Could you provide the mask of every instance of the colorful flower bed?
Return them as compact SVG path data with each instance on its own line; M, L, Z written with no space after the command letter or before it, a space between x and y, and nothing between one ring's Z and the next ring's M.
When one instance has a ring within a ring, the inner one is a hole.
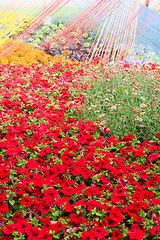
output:
M116 137L102 119L85 120L83 114L86 107L88 91L96 88L99 78L106 87L106 94L110 94L109 88L113 97L116 86L112 86L119 73L124 76L121 84L132 83L139 98L127 98L128 102L133 101L141 103L138 99L147 95L140 95L143 90L143 81L148 82L147 78L151 79L152 84L150 88L153 96L150 96L152 103L156 102L155 96L159 98L159 90L157 81L159 78L160 66L151 64L138 68L127 64L122 66L110 67L103 63L97 64L96 60L90 64L69 62L57 62L49 66L42 64L33 64L29 66L5 64L0 66L0 236L2 240L12 239L17 240L70 239L94 240L103 239L116 240L141 239L154 240L159 239L160 235L160 143L160 134L157 128L149 142L148 134L139 137L139 132L135 137L130 129L129 135ZM130 90L119 86L122 91L122 105L126 102L125 98L130 94ZM139 75L143 72L147 76L144 80ZM152 121L153 127L157 120L155 114ZM158 112L159 107L152 104L153 110L155 106ZM145 107L146 114L150 117L149 112ZM119 125L124 126L120 120ZM113 98L109 102L113 103ZM142 85L138 84L141 80Z
M0 46L7 43L11 41L12 37L17 34L22 32L29 24L32 20L28 15L20 14L14 11L13 11L4 10L0 12Z
M8 63L16 65L18 64L22 64L24 66L32 65L34 63L44 63L48 65L49 64L59 62L65 62L66 58L66 56L62 54L62 55L52 57L51 55L45 53L45 52L38 49L33 46L26 44L22 42L17 42L11 51L7 52L5 55L0 58L0 63L3 64L8 64ZM3 51L0 51L0 53L4 54L3 53Z

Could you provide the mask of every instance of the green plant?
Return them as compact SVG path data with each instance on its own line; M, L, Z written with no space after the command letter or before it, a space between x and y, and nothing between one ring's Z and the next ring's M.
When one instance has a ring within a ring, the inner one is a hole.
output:
M90 43L84 43L83 46L87 48L90 47Z
M146 139L150 139L154 136L156 132L160 131L160 118L159 105L160 103L159 82L156 75L154 75L154 72L145 74L143 68L141 70L137 70L133 75L133 72L128 72L128 69L121 69L121 73L108 73L103 72L99 73L97 70L97 80L93 81L92 87L87 89L84 94L85 98L86 98L84 106L82 108L83 112L81 115L81 117L87 120L91 120L96 122L103 123L103 125L110 128L112 134L123 137L128 134L134 134L137 138L141 140Z
M55 24L52 24L51 27L55 32L58 28L59 27Z
M44 32L41 31L37 32L37 33L35 37L41 39L43 38L43 33Z
M50 30L50 27L48 26L44 26L43 25L42 30L45 34L49 34Z

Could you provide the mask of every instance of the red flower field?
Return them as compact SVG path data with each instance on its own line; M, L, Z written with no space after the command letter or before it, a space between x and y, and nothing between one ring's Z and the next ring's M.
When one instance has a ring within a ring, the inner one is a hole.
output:
M122 239L149 240L160 239L160 132L156 132L152 140L147 139L139 140L131 132L126 136L117 137L100 121L93 121L80 118L86 102L85 93L86 89L94 87L94 83L97 79L97 74L102 74L97 72L96 61L90 64L82 64L70 61L63 63L56 63L51 66L40 64L34 64L30 66L14 65L0 65L0 239L5 240L12 239L19 240L68 239L95 240L102 239L117 240ZM159 66L149 65L141 68L145 74L159 75ZM123 67L123 74L133 69L127 65Z

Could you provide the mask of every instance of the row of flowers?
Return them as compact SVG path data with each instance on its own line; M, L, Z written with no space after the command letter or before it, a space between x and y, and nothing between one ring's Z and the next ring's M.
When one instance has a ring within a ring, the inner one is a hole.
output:
M77 239L87 240L92 239L108 239L113 240L126 239L158 239L160 235L160 170L159 166L160 146L160 133L156 134L154 142L147 141L138 142L132 134L117 138L111 135L109 129L100 124L93 124L93 122L75 118L77 112L81 113L79 106L85 102L84 91L92 86L88 78L96 78L96 68L92 65L68 62L64 63L55 63L51 66L36 64L29 66L7 64L0 66L0 198L0 239L30 240Z
M8 51L8 46L6 46L6 49L4 49L0 50L0 56L1 56L0 60L0 64L8 64L8 63L16 65L21 64L24 66L31 65L34 63L44 63L48 65L50 64L57 63L65 62L66 58L66 54L67 50L65 50L62 52L62 56L56 56L52 57L52 56L45 53L45 52L38 49L31 45L26 44L20 41L18 42L17 42L12 46L11 50Z

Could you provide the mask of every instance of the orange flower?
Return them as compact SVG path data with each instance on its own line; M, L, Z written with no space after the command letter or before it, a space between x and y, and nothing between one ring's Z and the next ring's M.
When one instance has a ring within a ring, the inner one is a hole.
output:
M69 55L69 51L67 50L65 50L61 53L65 56Z
M45 52L35 48L33 46L29 45L26 44L22 42L19 42L15 44L11 50L9 50L5 56L6 57L0 58L0 63L7 64L8 62L14 64L18 64L20 63L24 65L30 65L34 63L43 63L48 64L52 62L54 62L52 56L46 54ZM62 61L63 59L62 55L61 57L58 58L58 62Z

